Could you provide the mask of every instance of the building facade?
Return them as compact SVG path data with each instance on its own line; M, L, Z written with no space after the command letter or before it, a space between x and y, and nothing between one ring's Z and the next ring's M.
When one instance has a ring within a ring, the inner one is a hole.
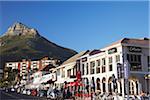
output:
M81 52L75 55L64 62L60 65L61 66L56 67L56 71L57 79L55 83L59 88L63 87L64 83L67 82L72 82L76 80L76 69L75 71L76 62L77 58L78 58L86 53L86 51L82 51L84 52Z
M86 85L85 86L88 91L99 91L102 93L110 93L114 92L124 96L128 93L127 91L126 84L129 83L129 94L132 95L139 95L142 91L146 93L150 93L150 85L149 87L150 79L150 51L150 45L149 47L150 40L146 38L142 39L131 39L125 38L123 39L118 41L104 48L97 50L88 51L75 59L74 62L64 64L59 67L58 68L57 73L57 77L58 77L56 82L59 83L60 80L62 84L65 81L69 82L77 79L74 77L68 77L71 76L76 76L76 74L79 70L81 73L82 82ZM127 69L125 69L125 63L128 62ZM128 74L126 79L125 75Z
M31 75L39 70L42 70L40 69L44 68L49 65L58 66L57 63L58 62L60 61L55 59L50 59L47 57L45 57L39 60L32 60L22 59L22 61L16 62L8 62L5 64L5 68L10 68L12 71L17 70L18 74L18 77L20 77L20 81L19 82L23 85L27 84L27 83L30 79L30 77ZM7 78L8 76L8 72L5 72L5 73L4 77Z

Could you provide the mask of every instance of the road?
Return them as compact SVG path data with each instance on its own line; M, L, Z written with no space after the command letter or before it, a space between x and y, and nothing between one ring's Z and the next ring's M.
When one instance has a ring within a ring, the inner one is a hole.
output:
M42 98L34 96L30 96L22 94L19 94L14 92L10 92L0 91L0 100L44 100L47 98Z

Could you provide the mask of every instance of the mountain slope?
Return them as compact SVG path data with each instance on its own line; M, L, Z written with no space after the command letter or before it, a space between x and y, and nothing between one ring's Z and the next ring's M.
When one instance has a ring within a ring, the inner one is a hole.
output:
M47 56L53 58L59 59L62 61L66 60L67 59L77 53L73 50L59 46L56 44L47 40L47 39L43 37L34 29L30 28L26 26L21 23L16 23L11 27L10 27L6 33L2 36L0 38L0 53L1 61L0 59L1 67L3 67L5 62L10 61L17 61L23 59L40 59L45 56Z

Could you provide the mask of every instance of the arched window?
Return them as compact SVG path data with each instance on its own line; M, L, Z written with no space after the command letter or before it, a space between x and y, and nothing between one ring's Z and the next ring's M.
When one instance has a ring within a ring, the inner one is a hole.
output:
M129 81L128 85L129 83L129 94L131 94L131 82Z
M98 77L96 81L97 85L97 90L100 90L100 79Z
M84 78L86 79L86 89L89 94L89 82L88 78Z
M94 92L95 90L95 84L94 77L92 77L91 88Z
M138 96L138 82L137 81L135 82L136 86L135 89L136 87L136 93Z
M134 94L134 85L132 81L132 94Z
M103 78L102 81L102 87L103 89L102 88L103 92L106 92L106 78Z
M123 83L119 82L120 86L120 93L122 97L122 84Z
M134 85L134 81L130 80L129 83L129 94L132 94L130 95L134 94L134 87L135 89Z
M112 91L112 78L111 76L108 80L108 92L111 93Z

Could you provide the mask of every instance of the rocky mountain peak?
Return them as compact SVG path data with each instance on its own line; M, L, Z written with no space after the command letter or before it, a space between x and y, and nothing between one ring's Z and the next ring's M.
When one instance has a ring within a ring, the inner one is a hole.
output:
M11 26L10 26L5 34L6 35L12 36L17 35L38 35L38 31L37 30L33 28L29 28L29 27L25 25L20 22L16 22Z

